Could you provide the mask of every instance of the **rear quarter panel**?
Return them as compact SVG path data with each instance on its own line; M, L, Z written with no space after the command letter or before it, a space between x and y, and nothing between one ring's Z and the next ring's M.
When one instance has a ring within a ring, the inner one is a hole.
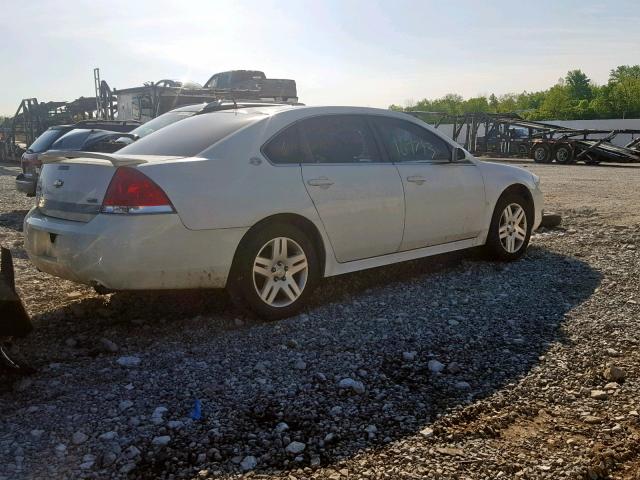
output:
M259 151L271 129L268 121L255 124L221 141L203 154L206 158L192 158L175 161L139 165L139 169L160 185L168 195L186 227L194 230L248 227L269 216L281 213L292 213L304 216L319 226L317 214L302 182L300 165L272 165Z

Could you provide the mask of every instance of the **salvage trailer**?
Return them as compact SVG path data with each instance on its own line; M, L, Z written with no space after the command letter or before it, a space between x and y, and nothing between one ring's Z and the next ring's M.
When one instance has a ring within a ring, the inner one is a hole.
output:
M588 165L596 165L602 162L631 163L640 163L640 137L634 138L636 135L640 135L640 130L634 129L603 130L591 129L563 129L553 130L540 135L531 141L530 156L533 160L539 163L549 163L570 164L582 161ZM624 146L617 145L611 142L619 135L632 135L632 140Z
M209 103L220 100L285 103L298 104L297 90L295 81L288 79L268 79L262 71L236 70L214 74L203 86L193 83L184 83L167 79L137 87L113 90L113 94L117 99L117 119L134 120L145 122L176 108L183 106L200 103Z
M640 163L640 129L582 129L523 119L517 114L470 113L462 115L450 115L440 112L413 111L409 113L432 124L437 128L451 128L451 138L462 145L473 154L506 157L530 158L539 163L550 163L569 164L581 161L589 165L595 165L603 162ZM621 145L613 142L621 135L631 136L631 141Z

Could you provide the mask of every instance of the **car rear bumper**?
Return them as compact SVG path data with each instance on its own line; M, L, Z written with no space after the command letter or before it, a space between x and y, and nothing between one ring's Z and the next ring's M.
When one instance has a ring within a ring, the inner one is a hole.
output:
M17 191L27 194L29 196L35 196L37 180L34 176L26 174L20 173L16 178L15 183Z
M30 258L36 267L43 271L59 277L90 285L99 285L111 290L145 290L168 289L221 288L225 285L236 248L247 229L239 228L194 231L186 228L176 214L141 215L135 216L99 214L87 223L58 219L43 215L35 208L29 212L24 223L25 247Z

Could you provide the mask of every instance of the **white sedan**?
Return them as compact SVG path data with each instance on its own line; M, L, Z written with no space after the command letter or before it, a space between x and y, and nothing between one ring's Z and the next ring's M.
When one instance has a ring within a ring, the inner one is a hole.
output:
M100 291L165 289L228 288L233 298L268 320L288 316L300 309L320 278L483 245L496 260L515 260L525 253L532 232L541 223L543 200L538 177L518 167L481 162L432 127L406 114L371 108L276 106L271 105L214 112L193 116L166 127L113 154L49 152L37 188L36 205L25 218L25 245L32 262L41 270L57 276L93 286Z

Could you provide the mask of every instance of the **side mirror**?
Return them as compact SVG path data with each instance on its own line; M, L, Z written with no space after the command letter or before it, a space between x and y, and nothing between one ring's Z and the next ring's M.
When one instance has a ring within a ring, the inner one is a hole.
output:
M452 155L452 162L464 160L466 159L466 155L465 151L461 148L456 146L453 150Z

